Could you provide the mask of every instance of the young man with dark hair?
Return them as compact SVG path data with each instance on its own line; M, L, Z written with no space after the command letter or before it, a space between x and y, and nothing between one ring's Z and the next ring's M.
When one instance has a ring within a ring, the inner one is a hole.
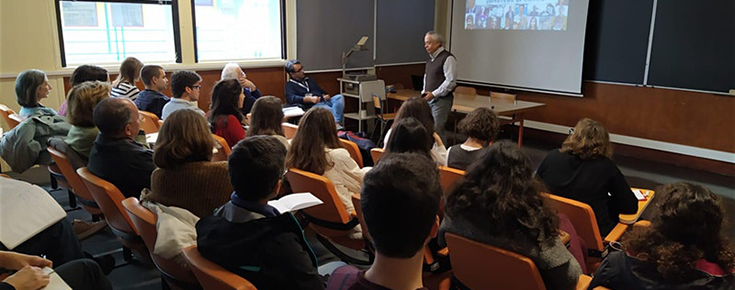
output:
M85 82L90 81L99 81L109 83L109 75L108 70L99 66L93 65L81 65L74 70L70 78L70 83L71 87L74 87ZM63 116L67 116L67 112L68 104L66 99L59 108L58 115Z
M284 171L286 148L273 136L260 135L246 138L235 145L228 159L230 178L234 191L229 202L215 211L214 216L202 218L196 225L198 249L204 257L245 278L259 289L324 289L323 281L317 270L317 260L303 234L302 229L291 213L282 213L267 204L268 200L277 194Z
M361 196L361 204L364 220L376 250L375 259L369 270L358 272L356 268L348 266L336 270L330 280L330 286L343 285L334 289L366 290L373 289L424 289L422 282L423 249L432 237L436 236L439 224L438 213L441 194L441 188L435 162L423 155L412 153L393 153L383 156L378 164L365 175Z
M201 78L197 73L190 71L179 71L172 74L170 82L171 82L171 90L174 97L163 107L162 114L162 119L166 119L170 114L177 110L184 109L189 109L199 112L202 116L206 115L204 111L197 107L195 102L198 101L201 88Z
M315 107L323 107L329 109L334 117L338 127L344 126L344 100L341 94L331 96L324 90L313 80L305 76L304 69L299 60L289 60L285 65L285 71L289 74L290 78L285 87L285 97L288 104L293 105L297 105L306 110Z
M157 65L145 65L141 70L141 78L145 86L145 90L139 94L135 101L135 104L139 110L147 111L155 114L160 118L161 118L164 105L171 99L162 93L168 86L168 80L162 67Z
M152 160L153 151L146 148L141 144L135 141L135 137L140 133L140 116L138 110L131 100L124 98L107 98L98 103L93 112L93 121L100 132L95 141L89 159L88 168L91 173L113 184L127 197L139 197L142 188L150 188L151 175L155 167Z

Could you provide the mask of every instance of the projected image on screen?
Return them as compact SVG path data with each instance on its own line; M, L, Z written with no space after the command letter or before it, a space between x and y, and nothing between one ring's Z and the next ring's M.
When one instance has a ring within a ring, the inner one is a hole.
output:
M482 29L497 30L548 30L563 31L567 30L567 21L569 4L567 0L468 0L465 11L465 23L464 28L467 30Z

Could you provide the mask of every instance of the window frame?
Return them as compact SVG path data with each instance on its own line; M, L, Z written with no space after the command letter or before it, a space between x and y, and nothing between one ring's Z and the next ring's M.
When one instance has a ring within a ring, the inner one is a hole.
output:
M173 34L175 55L176 55L175 63L182 63L181 31L180 30L180 19L178 5L178 0L72 0L55 0L56 15L57 21L57 31L59 42L61 66L65 69L67 67L66 52L64 40L61 10L61 2L81 2L102 3L106 2L111 3L150 4L159 5L170 5L172 10Z
M281 52L280 59L285 61L287 52L286 19L286 0L279 0L281 13L280 22L281 46ZM194 63L199 63L198 52L198 38L196 26L196 0L190 0L191 6L191 10L193 39L194 59ZM240 62L245 59L230 59L225 61L236 62ZM225 60L218 60L214 62L221 62Z

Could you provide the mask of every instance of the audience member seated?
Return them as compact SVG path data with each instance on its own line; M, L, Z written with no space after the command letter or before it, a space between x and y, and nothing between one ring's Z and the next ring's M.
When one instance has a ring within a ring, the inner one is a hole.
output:
M449 195L446 200L445 215L440 228L440 244L444 244L443 232L452 232L470 239L515 252L531 259L538 269L547 289L574 289L582 272L581 267L564 245L559 237L559 219L553 209L545 203L540 191L541 185L534 177L529 160L513 142L501 141L495 143L483 157L471 166L465 177Z
M447 157L447 150L438 134L434 130L434 120L428 103L424 100L417 97L413 97L404 102L399 109L393 124L390 129L386 133L385 140L389 140L384 145L384 149L387 149L391 140L391 134L396 124L400 122L401 119L411 117L417 120L426 127L430 135L434 140L433 145L431 150L431 154L436 163L442 165L446 165Z
M727 216L718 197L707 189L699 185L682 182L665 186L656 192L656 199L658 214L651 222L650 227L635 228L623 237L624 251L611 252L597 270L589 287L603 286L612 289L628 289L632 290L645 289L733 289L735 285L735 254L723 228Z
M496 114L491 110L485 107L481 107L475 109L459 122L457 130L461 133L467 135L467 139L464 143L451 146L447 151L447 166L463 170L467 170L470 164L479 159L489 150L489 145L495 138L499 129L499 120Z
M290 148L290 144L284 134L282 124L284 116L282 109L282 103L280 99L273 96L267 96L257 99L252 108L250 126L247 133L249 136L264 135L272 136L278 139L287 149Z
M159 132L153 156L153 163L158 167L151 176L151 193L142 197L142 200L152 201L168 206L176 206L187 210L200 217L210 216L216 208L221 206L229 200L229 196L233 191L228 176L227 161L211 162L212 150L215 144L204 117L192 110L185 109L176 111L169 116Z
M244 117L239 109L243 107L244 94L241 86L237 80L231 79L227 79L218 82L215 86L212 93L212 101L211 108L208 119L213 132L217 135L225 139L230 147L234 147L239 141L245 138L246 134L243 125Z
M140 92L136 85L140 78L140 73L143 63L135 57L127 57L121 64L119 70L119 74L116 80L112 84L111 97L124 97L133 100L137 99L139 92Z
M161 66L155 65L145 65L141 70L141 77L146 89L139 93L134 102L138 109L152 113L161 118L163 108L169 101L171 99L162 93L168 86L168 80L164 70Z
M93 120L100 132L91 151L88 166L89 172L115 185L125 197L139 197L142 188L150 188L151 175L155 167L152 160L153 152L134 140L140 130L141 115L131 100L124 98L109 98L101 101L95 108L93 112Z
M76 153L86 161L88 159L94 143L99 131L95 126L93 118L93 113L94 109L99 102L109 97L110 91L110 85L104 82L96 81L89 81L71 88L67 96L68 108L67 120L72 125L67 136L64 140Z
M184 109L193 110L205 117L205 112L196 106L196 101L198 101L201 88L201 78L197 73L189 71L179 71L172 74L171 79L171 90L174 97L163 107L162 114L162 119L166 119L170 114L177 110Z
M435 163L423 155L407 153L393 153L384 155L377 166L366 175L361 195L361 205L365 223L375 248L375 259L371 267L366 271L358 271L354 266L345 266L336 270L330 278L328 289L366 290L371 289L425 289L422 283L423 251L429 241L436 236L439 224L438 211L442 192Z
M46 142L48 138L66 136L71 127L62 116L57 115L53 109L44 107L40 104L40 100L47 97L51 87L45 74L38 70L29 70L20 73L16 80L15 89L18 103L22 106L20 114L27 119L3 135L0 141L0 155L15 172L22 173L36 164L47 165L54 163L46 149Z
M0 283L0 290L35 290L44 288L50 281L49 274L44 274L43 267L53 267L52 261L40 257L10 252L0 251L0 268L17 272L3 279ZM94 261L85 259L71 261L53 269L64 281L68 285L73 289L78 290L100 290L113 289L109 282L98 265Z
M246 115L250 113L256 100L260 98L262 94L253 82L247 78L247 76L237 63L227 63L223 69L221 75L221 80L230 79L234 79L238 80L242 87L245 98L244 99L243 106L241 109L242 114Z
M620 214L632 214L637 212L638 202L624 176L611 159L612 155L612 147L609 140L609 134L601 124L586 118L579 121L560 149L555 150L549 153L539 166L536 174L542 178L550 193L586 203L593 209L601 235L606 236L615 226L618 222Z
M81 65L74 70L70 78L70 83L71 87L74 87L85 82L90 81L98 81L105 82L109 83L109 74L107 69L94 65ZM61 105L59 109L59 115L66 116L67 112L67 99Z
M344 114L344 100L341 94L331 96L324 90L313 80L305 76L304 68L298 60L289 60L285 65L285 71L289 74L290 78L285 87L285 98L289 105L298 105L305 111L313 107L320 107L330 109L333 116L334 121L338 126L343 126Z
M325 289L322 280L317 271L317 260L308 243L299 224L291 213L280 213L266 203L277 194L284 169L284 159L286 150L277 139L271 136L252 136L237 144L228 158L230 179L234 190L230 201L216 211L214 216L204 217L197 223L198 249L204 257L243 277L252 283L257 289Z
M432 145L434 141L427 129L423 124L413 117L408 117L400 119L393 127L393 132L386 148L384 154L393 153L415 153L423 155L433 160L431 153Z
M44 107L40 102L42 99L47 98L52 88L45 73L39 70L33 69L21 72L17 77L15 84L15 90L17 103L21 106L19 113L20 116L24 118L29 118L33 116L45 115L46 116L53 116L57 115L56 111L51 108Z
M361 169L351 157L347 150L343 148L337 136L334 120L329 110L322 108L315 108L306 112L299 124L299 129L292 141L286 160L286 168L296 168L324 176L332 182L338 194L348 213L355 212L351 199L352 195L360 192L364 175L372 167L365 167ZM362 234L359 225L353 229L352 238L361 238Z

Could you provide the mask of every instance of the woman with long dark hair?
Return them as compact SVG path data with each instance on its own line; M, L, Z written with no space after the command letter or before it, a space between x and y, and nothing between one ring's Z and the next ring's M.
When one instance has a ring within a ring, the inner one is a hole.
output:
M225 139L231 148L235 146L239 141L245 138L246 134L242 124L244 118L240 110L243 106L244 98L243 90L237 79L226 79L218 82L215 86L212 93L212 102L208 118L213 133Z
M542 277L547 289L574 289L582 272L579 264L559 239L559 219L554 210L547 205L541 194L541 185L533 176L533 171L527 158L513 142L501 141L495 143L485 155L471 166L464 178L446 199L445 216L441 224L439 238L443 239L443 233L448 231L474 240L521 254L533 260Z
M735 289L735 254L723 230L726 214L717 196L707 189L699 185L681 182L657 190L656 199L658 215L654 217L649 227L637 227L623 237L622 242L624 251L614 252L607 256L595 274L590 287L602 286L614 289Z
M432 138L425 126L415 118L411 117L407 117L397 121L393 127L392 126L393 132L390 136L392 138L388 140L388 145L385 150L385 154L394 153L415 153L423 155L432 160L431 152L432 146Z

